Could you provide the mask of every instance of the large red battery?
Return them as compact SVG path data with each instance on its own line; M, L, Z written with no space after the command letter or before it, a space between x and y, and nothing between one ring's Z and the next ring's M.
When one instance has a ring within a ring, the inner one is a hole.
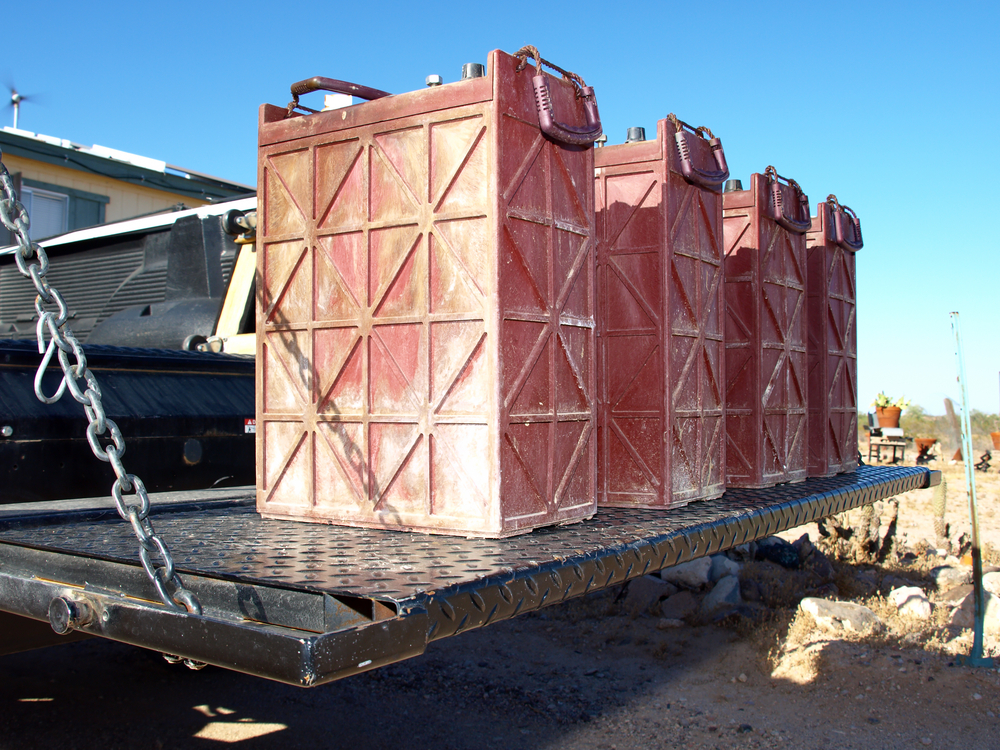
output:
M757 488L806 479L807 410L805 285L806 281L805 233L811 228L808 198L794 181L781 178L771 166L762 174L753 173L749 189L724 193L725 290L726 300L725 342L726 352L726 482L728 486Z
M548 524L580 520L595 513L596 440L593 293L593 141L602 133L593 92L577 77L556 78L526 64L538 51L518 57L492 51L485 76L395 96L327 79L311 79L292 87L296 98L288 108L263 105L260 110L258 183L263 227L258 240L257 395L257 508L264 516L383 528L500 537ZM294 112L298 94L320 87L374 100L341 109L301 116Z
M855 254L863 245L859 220L854 212L837 201L836 196L830 195L825 202L819 203L806 236L807 270L806 287L808 331L807 336L808 382L808 476L825 476L854 471L857 466L857 379L856 290Z
M723 283L722 184L728 175L721 143L704 129L694 130L672 116L658 123L656 139L604 147L595 151L598 315L598 505L668 509L695 500L721 496L725 489Z

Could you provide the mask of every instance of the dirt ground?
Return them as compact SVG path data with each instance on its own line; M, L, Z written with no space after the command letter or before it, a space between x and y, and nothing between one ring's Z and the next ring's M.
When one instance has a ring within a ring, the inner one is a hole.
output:
M239 747L422 748L684 749L801 748L809 749L1000 748L1000 671L960 666L955 655L969 653L971 633L946 627L941 606L929 622L901 618L881 595L852 599L873 608L888 625L882 634L831 636L794 609L776 610L762 623L728 620L716 624L672 627L653 612L625 613L619 591L607 591L430 645L422 657L314 689L288 687L211 667L195 672L139 649L94 639L0 658L0 748L207 748L231 744ZM898 539L912 549L935 544L930 489L901 495ZM976 475L983 541L1000 549L1000 473ZM961 466L935 465L945 471L948 488L947 518L954 538L970 525ZM876 571L917 578L933 559L913 555ZM986 653L1000 657L1000 643L988 636ZM854 566L839 566L838 581L851 579ZM818 530L808 527L783 534L790 540Z

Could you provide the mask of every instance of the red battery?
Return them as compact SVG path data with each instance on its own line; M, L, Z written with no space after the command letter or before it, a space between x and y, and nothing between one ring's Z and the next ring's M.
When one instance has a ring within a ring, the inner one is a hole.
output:
M808 476L825 476L854 471L857 466L857 363L855 254L863 245L860 224L855 212L839 203L833 194L819 204L806 236L807 270L806 287L808 331L807 336L808 382Z
M658 122L656 139L604 147L595 151L596 185L598 324L598 505L668 509L723 494L725 487L724 371L722 185L729 174L721 144L706 128L693 129L672 116Z
M526 48L516 55L491 52L486 75L396 96L328 79L311 79L292 87L296 98L288 108L263 105L260 112L258 181L263 229L258 239L257 508L265 516L381 528L498 537L589 517L595 512L594 215L592 142L602 133L593 90L572 74L557 78L542 72L537 50ZM293 111L298 94L319 88L360 95L367 103L302 116Z
M764 174L752 174L750 189L724 193L724 219L726 319L725 323L726 373L726 486L759 488L806 479L807 410L805 285L806 281L805 234L811 226L808 199L796 182L783 179L769 166Z

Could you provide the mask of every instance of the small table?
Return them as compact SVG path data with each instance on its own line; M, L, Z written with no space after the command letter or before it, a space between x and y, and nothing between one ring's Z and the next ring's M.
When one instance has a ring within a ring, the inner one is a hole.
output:
M881 463L883 449L888 454L891 449L891 458L888 462L893 464L905 460L905 455L906 439L902 436L883 436L879 437L870 435L869 440L868 461L871 462L874 455L876 463Z

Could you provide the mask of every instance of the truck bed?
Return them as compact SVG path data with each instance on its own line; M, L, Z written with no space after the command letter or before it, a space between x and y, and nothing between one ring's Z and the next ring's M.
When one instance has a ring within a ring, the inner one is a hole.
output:
M719 498L668 511L600 509L594 519L501 540L472 539L262 519L255 510L253 487L151 495L155 530L167 543L183 581L201 600L205 614L196 617L166 609L143 571L131 527L117 516L110 498L0 506L0 611L47 622L50 604L59 597L83 604L92 617L79 631L287 683L312 686L421 654L430 642L525 613L905 492L938 484L941 473L921 467L859 467L855 473L758 490L731 489Z

